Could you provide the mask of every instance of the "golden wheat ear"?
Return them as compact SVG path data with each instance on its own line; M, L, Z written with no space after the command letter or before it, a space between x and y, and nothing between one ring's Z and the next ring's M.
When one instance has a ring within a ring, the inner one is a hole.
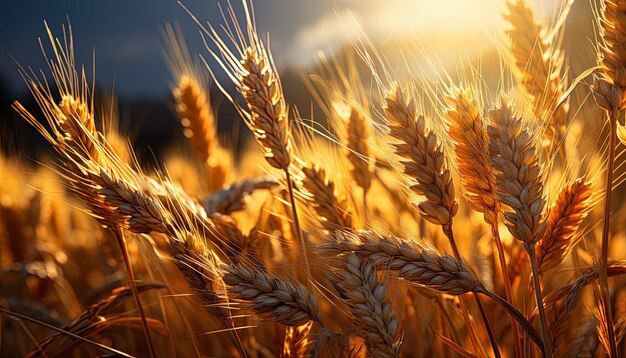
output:
M302 186L307 192L302 194L305 198L313 207L318 217L320 223L326 234L333 235L336 230L354 229L352 216L352 212L347 199L339 194L335 188L334 182L326 177L326 170L317 166L307 166L302 169Z
M400 158L410 185L411 190L426 198L417 204L420 213L426 220L439 225L449 225L458 210L458 203L455 198L455 192L450 172L447 168L444 154L436 136L426 125L424 117L417 114L417 102L409 95L408 91L400 86L396 86L386 94L384 111L390 135L398 141L393 144L396 153Z
M246 268L242 266L232 264L230 265L222 265L223 274L222 279L235 299L249 304L251 308L255 313L268 316L277 322L289 326L299 326L304 325L312 321L324 327L319 311L319 304L314 295L301 284L273 277L258 268Z
M355 254L349 254L345 259L344 264L337 273L338 277L337 285L344 300L350 308L352 316L360 327L360 335L365 339L369 354L376 357L398 357L400 353L402 334L396 304L395 309L387 285L380 280L373 262L367 259L363 259Z
M563 75L563 69L564 55L559 47L558 35L550 32L551 29L544 25L536 23L534 19L534 13L524 0L508 0L507 4L508 12L504 17L510 23L510 29L506 31L510 38L510 43L514 72L518 80L531 104L533 113L538 119L543 130L542 146L547 147L549 151L554 148L565 150L562 141L568 123L569 101L568 97L564 102L560 102L564 97L564 88L568 87ZM564 161L567 159L564 154L560 160Z
M568 185L560 191L547 219L547 228L544 235L537 245L537 256L539 267L539 272L542 274L558 266L578 241L576 237L577 232L583 221L592 208L591 203L591 184L581 179L579 179Z
M488 128L489 140L490 161L496 172L496 187L497 197L501 204L506 206L503 217L506 225L514 238L523 242L534 244L542 237L546 229L546 224L543 218L545 203L543 184L542 168L539 162L531 135L524 127L521 118L515 116L507 100L502 98L499 106L489 110L490 123Z

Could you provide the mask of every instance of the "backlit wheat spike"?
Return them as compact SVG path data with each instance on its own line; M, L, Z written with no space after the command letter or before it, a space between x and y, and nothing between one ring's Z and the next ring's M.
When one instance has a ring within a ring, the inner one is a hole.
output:
M476 292L482 290L483 286L474 272L464 263L446 254L441 254L431 247L423 243L413 240L406 240L398 238L390 234L382 235L372 231L359 231L354 234L338 231L335 239L329 239L320 248L327 253L340 254L353 252L362 257L371 260L376 266L391 270L398 271L399 276L411 282L442 292L452 295L459 295L469 292Z
M606 0L602 2L602 13L600 21L600 33L603 43L599 44L598 63L600 67L600 71L594 82L593 91L594 96L599 106L610 112L617 109L620 110L626 107L626 1L622 0Z
M324 169L316 166L302 168L302 172L304 176L302 179L302 186L306 189L308 202L313 206L321 224L325 231L331 234L340 229L353 229L352 213L347 199L337 193L333 181L326 178L326 173Z
M207 96L206 92L200 83L190 76L183 75L179 78L177 87L173 91L176 102L176 111L181 119L181 122L185 129L185 137L190 138L197 157L202 162L206 162L210 155L214 154L214 150L219 144L217 138L216 123L214 115L211 107L207 100Z
M506 99L501 99L499 106L489 110L490 123L488 129L490 142L489 147L492 165L496 171L496 191L499 201L510 209L504 211L504 222L515 239L528 243L535 243L541 238L546 229L546 224L543 220L545 201L543 194L543 179L541 170L530 133L523 128L523 124L520 118L515 116Z
M96 130L93 115L93 111L87 103L70 95L64 95L58 107L57 119L59 127L67 136L63 142L72 142L83 151L93 156L97 156L94 147L92 138L98 138L98 134Z
M370 150L368 142L369 134L369 124L364 115L354 106L350 106L349 117L344 120L346 124L346 129L347 143L345 143L349 149L347 157L351 165L351 172L353 179L363 190L367 191L371 184L371 179Z
M496 171L496 193L500 202L506 208L503 215L505 224L514 238L521 241L524 249L528 254L533 274L533 280L535 299L539 312L543 351L546 358L552 358L552 343L543 304L538 265L535 252L536 243L543 235L546 229L546 223L543 219L545 203L543 195L543 177L533 141L528 131L524 128L521 119L514 116L507 98L501 96L499 106L489 110L490 122L488 132L490 141L489 146L492 165Z
M580 179L567 186L560 191L547 219L547 228L543 237L539 242L537 246L537 256L540 273L544 273L558 266L575 243L574 237L583 220L591 209L590 201L591 195L591 184Z
M465 190L465 195L470 206L475 210L484 214L485 222L493 226L497 224L499 205L495 197L495 175L489 159L488 138L485 124L481 117L477 101L469 89L454 89L447 98L448 105L450 106L446 112L446 116L450 124L449 134L455 143L454 149L457 159L456 163L458 167Z
M265 157L269 164L276 168L286 170L291 162L291 145L289 136L287 110L280 82L273 66L269 61L264 49L248 47L245 52L245 57L241 62L241 68L238 89L246 101L249 111L247 122L265 153Z
M342 297L350 307L352 315L360 326L360 330L366 341L369 355L376 357L399 357L402 337L398 316L391 301L387 285L379 280L376 269L370 261L351 253L345 260L342 268L337 274L339 279L337 283Z
M203 307L216 316L224 321L227 325L232 326L232 322L230 319L230 310L227 305L227 301L220 294L225 288L218 269L221 264L219 258L209 251L199 238L190 233L181 232L178 236L170 236L169 241L170 254L175 264L184 277L186 282L202 301Z
M565 85L562 76L562 72L564 57L561 51L553 45L557 39L548 38L550 29L544 25L535 23L533 12L524 0L510 0L506 2L509 13L504 16L511 26L507 32L511 40L511 51L518 81L524 89L532 105L533 114L542 121L544 129L544 146L551 146L554 142L558 146L567 126L569 104L567 100L556 109L556 106L563 96L563 89Z
M453 216L458 212L458 203L455 198L454 187L450 173L447 167L444 154L436 136L426 125L424 117L417 114L417 103L402 86L395 86L392 90L386 93L385 104L385 116L389 130L389 134L399 142L393 143L396 154L402 159L401 163L404 167L404 171L410 183L410 187L416 194L424 196L425 200L417 204L420 214L426 219L438 225L446 225L451 223Z
M258 314L264 314L272 318L277 322L289 326L300 326L313 321L323 326L319 312L319 304L314 295L301 284L275 278L257 268L250 269L237 265L222 265L224 283L229 286L228 290L240 301L249 303L252 310Z

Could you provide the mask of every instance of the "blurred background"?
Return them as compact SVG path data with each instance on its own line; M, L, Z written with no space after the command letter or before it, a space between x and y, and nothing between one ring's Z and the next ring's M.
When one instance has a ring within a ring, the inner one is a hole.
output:
M210 57L203 45L199 27L177 1L123 0L97 1L67 0L58 2L28 0L4 4L0 17L0 110L2 150L9 153L22 152L34 159L44 147L39 136L12 112L9 105L18 98L29 108L35 108L18 71L18 64L37 70L46 66L38 42L38 37L45 37L44 19L57 36L61 36L61 26L69 20L73 29L77 64L84 64L89 74L95 61L97 92L115 94L119 102L121 129L129 133L140 158L148 158L183 138L180 127L172 112L171 77L162 54L162 31L166 23L176 23L180 26L192 53ZM453 74L459 63L467 60L482 67L487 80L497 84L499 73L498 44L502 42L504 1L484 0L442 0L435 2L427 0L322 0L318 1L262 0L253 4L260 33L270 34L271 49L281 75L287 100L298 108L303 117L324 117L312 104L314 100L302 82L302 76L316 71L319 50L340 57L347 52L357 25L375 45L383 50L390 61L405 66L402 54L411 53L412 68L421 68L420 60L438 61ZM568 20L564 43L573 73L585 70L593 58L593 47L588 39L594 36L592 18L593 0L578 0L574 4ZM235 137L243 125L230 104L212 85L212 100L217 108L222 135ZM219 2L215 0L184 0L183 4L204 25L207 21L216 26L223 22ZM536 0L535 5L538 18L550 19L557 11L555 2ZM567 51L575 46L577 51Z

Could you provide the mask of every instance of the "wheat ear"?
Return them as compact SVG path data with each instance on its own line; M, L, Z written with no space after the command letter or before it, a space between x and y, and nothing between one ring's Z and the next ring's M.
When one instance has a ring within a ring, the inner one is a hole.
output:
M196 155L201 162L205 162L218 145L215 118L212 110L207 100L207 95L201 84L193 78L187 75L182 75L178 80L177 86L173 91L174 96L176 103L176 111L185 130L185 136L191 139Z
M258 314L266 314L270 316L277 322L289 326L300 326L312 321L324 326L319 313L319 304L314 295L303 285L273 277L258 268L249 269L239 265L222 265L223 274L222 279L236 299L250 304L252 310Z
M266 160L272 167L283 170L287 184L295 233L298 239L301 253L304 260L307 277L307 284L309 288L312 280L306 245L299 221L290 169L294 156L292 149L289 122L288 111L280 79L272 58L262 41L258 37L256 28L248 6L244 2L245 22L246 22L244 31L236 18L232 17L232 28L227 28L225 37L228 42L232 41L236 51L231 49L214 28L207 34L219 50L209 50L222 66L229 76L246 102L246 109L239 105L220 87L222 91L231 101L242 116L262 149Z
M460 295L471 292L481 293L491 298L516 319L519 324L540 348L542 348L541 339L535 330L520 312L503 299L486 289L471 268L461 261L447 254L441 254L435 249L425 243L414 240L401 239L391 234L383 235L371 230L365 231L361 230L356 232L337 231L334 237L327 238L326 243L319 246L320 251L328 255L337 255L353 253L370 260L379 268L396 271L399 276L412 283L451 295Z
M354 229L351 210L347 199L337 193L333 181L326 178L326 173L323 168L316 166L307 166L302 169L303 176L302 181L302 185L308 193L304 194L308 201L313 207L323 228L327 233L331 234L340 229Z
M444 154L435 134L427 128L424 117L417 114L417 104L405 89L396 85L391 91L387 92L385 100L385 116L389 130L389 134L399 142L393 143L396 154L400 157L404 172L411 182L410 188L417 194L424 196L425 200L417 204L420 214L427 220L442 226L451 223L453 217L458 210L458 206L450 173L446 166Z
M504 212L504 221L514 238L523 242L523 246L529 257L532 268L536 302L539 309L544 348L544 352L548 358L552 353L550 335L544 310L537 261L535 255L535 246L546 230L546 224L543 218L545 203L543 191L541 167L538 160L532 139L528 131L524 128L520 118L515 117L506 98L501 97L499 106L489 110L490 124L488 130L490 141L489 147L492 165L496 171L496 190L499 201L509 209Z
M350 106L349 117L344 119L346 127L346 145L348 149L347 158L351 165L351 175L356 184L363 189L365 198L367 192L371 185L371 179L372 169L370 163L370 149L368 141L370 133L370 125L362 112L353 106Z
M402 338L398 316L394 309L387 286L379 280L375 266L371 261L361 258L355 254L350 254L344 261L342 269L337 273L338 277L337 285L343 298L349 306L352 314L361 325L361 333L366 340L369 354L375 357L399 357Z
M564 81L561 74L563 66L564 57L562 52L553 44L559 40L551 37L547 27L536 23L533 17L533 12L524 0L511 0L506 3L509 12L504 16L511 26L507 33L511 40L511 51L516 74L518 79L531 103L533 112L537 118L543 120L544 136L543 145L551 147L555 142L560 150L564 150L562 140L566 129L569 106L568 99L557 107L563 96L563 89ZM561 159L565 165L566 155L562 153Z
M398 271L399 276L413 283L420 285L451 295L459 295L470 292L482 291L482 285L473 271L466 265L453 257L446 254L441 254L431 247L423 243L413 240L403 240L391 235L382 235L372 231L359 231L354 234L337 230L336 239L329 239L320 248L326 252L338 254L353 252L364 258L371 260L376 266L384 267L390 270Z
M236 182L216 192L204 200L204 208L208 215L213 213L230 214L236 211L244 210L250 200L250 195L259 190L270 190L278 186L278 182L270 177L257 177Z
M539 273L542 274L558 266L576 242L574 238L582 222L592 208L590 202L591 194L591 184L580 179L568 185L560 191L547 219L547 228L545 234L538 243L536 250L539 269Z
M524 128L521 119L515 116L507 100L502 98L499 106L489 110L490 123L488 130L490 142L489 149L493 168L496 170L496 191L500 202L511 209L504 211L504 222L515 239L534 245L542 236L546 229L546 223L542 220L545 204L543 189L541 167L538 160L530 133Z

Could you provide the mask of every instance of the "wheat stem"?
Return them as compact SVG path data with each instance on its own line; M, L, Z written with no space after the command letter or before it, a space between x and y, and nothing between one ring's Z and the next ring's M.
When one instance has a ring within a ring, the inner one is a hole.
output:
M528 254L531 266L534 286L534 290L540 321L540 328L543 340L544 352L544 357L548 358L552 358L552 346L550 336L550 332L548 328L547 320L543 303L541 287L541 283L539 277L539 272L535 250L535 242L524 242L522 245Z
M620 109L614 108L609 112L610 130L609 157L608 161L606 179L604 204L603 225L601 247L601 256L599 264L599 281L602 299L601 300L606 320L606 327L609 340L610 354L611 357L618 357L613 320L611 302L608 284L607 269L609 241L611 198L615 160L616 136L616 129L617 119Z
M10 311L0 306L0 313L2 313L15 318L28 321L42 326L48 328L61 334L72 338L95 346L119 356L124 357L132 358L133 356L100 343L86 338L79 335L55 326L51 324L47 323L19 313Z
M473 291L473 295L477 305L482 319L485 325L485 328L488 334L489 338L495 357L501 357L499 349L497 345L497 341L493 332L490 325L486 312L482 303L477 293ZM452 247L455 258L462 262L462 258L459 251L455 241L451 223L442 226L445 234L447 236Z
M288 167L285 170L285 175L287 183L290 202L291 206L292 216L294 223L295 229L295 233L298 239L300 247L301 252L304 260L306 273L307 277L306 284L307 287L310 291L312 288L312 277L304 238L302 232L298 216L297 209L294 196L293 185Z
M149 356L152 358L156 357L156 356L146 317L140 298L135 278L131 260L122 231L117 227L113 232L122 253L122 256L127 273L129 283L138 313L139 313L144 335L148 349Z
M494 236L495 241L499 259L505 291L505 298L510 304L514 305L511 281L509 274L508 267L505 256L505 250L501 241L498 228L496 222L490 226L492 226L492 232ZM514 344L514 348L517 356L522 356L522 348L520 342L520 338L518 328L514 321L511 327L513 336Z

